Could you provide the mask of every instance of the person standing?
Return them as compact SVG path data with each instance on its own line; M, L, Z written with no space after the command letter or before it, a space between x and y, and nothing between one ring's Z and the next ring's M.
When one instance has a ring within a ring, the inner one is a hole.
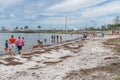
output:
M23 39L21 39L20 35L16 41L16 44L18 48L18 53L21 54L22 47L24 42Z
M25 44L24 36L23 38L22 36L23 44L22 46L26 45Z
M53 35L51 35L51 41L53 44L54 39L53 41Z
M54 45L56 41L56 35L54 33L53 40Z
M87 38L87 32L83 32L83 38Z
M15 44L16 40L12 34L10 39L9 37L10 49L9 50L11 55L14 54L14 56L16 52L15 51Z
M60 41L62 44L62 35L60 35Z
M46 44L47 43L47 39L44 39L44 43Z
M104 31L101 32L102 38L104 38Z
M6 40L5 45L5 53L8 53L8 43L9 45L8 40Z
M59 39L59 35L55 36L57 37L57 44L59 42L58 39Z

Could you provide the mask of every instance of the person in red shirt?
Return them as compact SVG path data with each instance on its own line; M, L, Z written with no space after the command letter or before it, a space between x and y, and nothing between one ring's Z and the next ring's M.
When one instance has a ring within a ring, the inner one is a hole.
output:
M12 34L11 38L9 38L9 40L10 48L9 48L11 56L13 53L15 56L16 51L15 53L15 49L16 45L15 46L16 40Z

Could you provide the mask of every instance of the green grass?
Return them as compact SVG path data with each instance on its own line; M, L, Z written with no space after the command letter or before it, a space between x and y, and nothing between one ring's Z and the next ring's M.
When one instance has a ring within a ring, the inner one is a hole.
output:
M120 73L116 74L118 77L116 80L120 80Z
M120 38L115 38L113 39L106 40L108 41L104 43L107 45L120 45Z
M113 47L113 50L116 51L117 54L120 54L120 38L113 38L115 39L110 39L103 43L106 45L114 45L116 47Z

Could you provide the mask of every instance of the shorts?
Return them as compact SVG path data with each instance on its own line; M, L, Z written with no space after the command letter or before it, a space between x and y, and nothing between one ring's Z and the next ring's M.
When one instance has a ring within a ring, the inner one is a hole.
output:
M5 51L8 51L8 48L5 48Z
M18 46L18 51L22 50L22 46Z
M10 44L9 49L11 50L15 50L16 45L14 44Z

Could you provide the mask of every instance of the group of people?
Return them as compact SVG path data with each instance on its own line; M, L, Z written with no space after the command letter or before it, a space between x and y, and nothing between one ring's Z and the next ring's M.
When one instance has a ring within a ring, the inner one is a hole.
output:
M83 32L83 37L84 39L88 37L89 36L91 38L97 36L95 32ZM101 31L101 36L103 39L105 34L104 31Z
M53 34L55 35L51 35L51 39L52 43L55 43L57 40L57 44L59 41L59 39L61 43L62 41L62 35L57 35Z
M85 32L83 34L83 38L87 38L88 34L89 33Z
M11 34L11 39L10 37L7 41L6 39L5 46L5 51L6 53L10 53L12 55L13 54L14 55L18 52L20 55L21 53L22 48L24 45L24 41L25 43L24 38L25 37L20 38L22 37L18 36L18 39L14 38L13 34L12 36Z

